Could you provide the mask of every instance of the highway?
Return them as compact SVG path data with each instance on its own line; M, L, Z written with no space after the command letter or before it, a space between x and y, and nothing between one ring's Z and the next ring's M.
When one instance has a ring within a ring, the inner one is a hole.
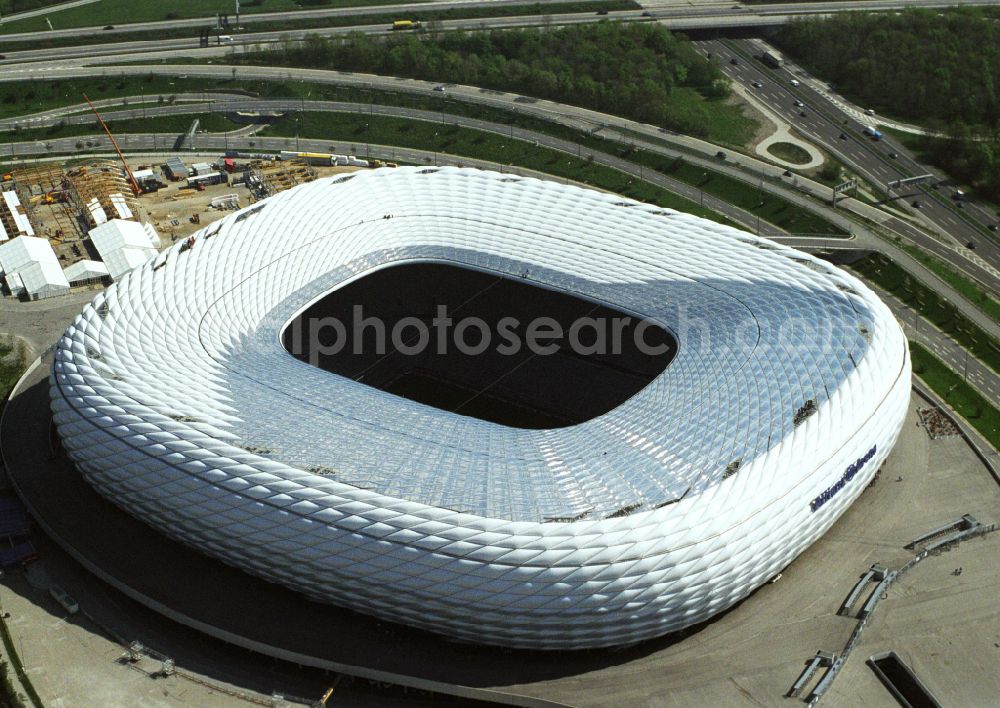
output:
M868 281L868 285L873 288L893 312L902 325L909 340L918 342L930 351L994 405L1000 407L1000 375L995 371L970 354L967 350L929 321L921 317L912 309L876 283Z
M884 190L889 181L926 174L935 175L930 183L892 192L895 196L885 201L884 206L922 221L958 244L975 251L975 255L996 268L1000 267L1000 247L995 239L988 235L987 225L1000 222L1000 217L969 203L961 212L952 202L953 188L933 186L948 181L944 175L917 162L909 152L889 136L877 141L862 134L863 125L815 89L811 78L799 69L772 69L753 57L760 49L749 40L718 40L695 43L699 48L718 62L719 66L733 81L745 86L771 109L789 122L803 136L824 147L873 185ZM800 82L797 87L790 83L793 77ZM759 89L752 86L755 81L763 85ZM730 63L735 58L739 64Z
M784 197L798 200L807 208L830 199L830 189L800 176L783 178L784 169L741 153L729 153L724 163L715 158L718 146L696 139L662 130L656 127L578 107L468 86L449 85L446 93L435 91L436 82L314 69L189 64L183 65L144 66L143 72L159 75L251 80L295 80L368 89L374 88L433 97L443 101L456 99L516 112L555 122L587 132L596 132L604 137L638 145L670 155L684 154L685 159L744 181L762 185L765 190L780 190ZM949 263L956 269L996 290L998 271L964 246L950 245L918 228L909 222L854 199L843 199L837 207L846 216L852 212L906 238ZM62 78L88 76L118 76L134 67L102 67L74 66L45 66L29 65L0 70L0 81L30 78ZM848 223L848 227L858 232L859 226Z
M338 37L357 32L372 35L392 34L391 23L381 22L377 24L367 24L338 27L256 32L232 35L234 41L201 48L197 37L170 39L165 38L80 45L11 51L6 52L0 65L30 62L48 62L59 64L71 59L86 63L97 63L102 57L113 56L120 59L128 55L142 55L143 59L170 59L176 57L179 50L183 50L185 56L209 57L222 56L235 49L250 48L287 40L300 40L308 36ZM644 19L638 11L624 11L598 15L593 12L566 14L550 17L535 15L488 18L468 18L441 21L441 30L456 30L499 29L554 25L560 26L591 23L603 20L626 19Z
M999 0L908 0L852 0L848 1L760 4L749 5L717 0L694 3L677 0L655 1L641 2L642 10L607 13L607 18L662 21L672 29L728 28L776 26L806 16L819 16L848 11L898 10L907 7L941 8L962 5L995 5ZM240 18L241 27L254 24L374 15L389 15L404 18L413 13L482 7L485 1L491 6L544 5L556 4L566 0L431 0L427 2L418 2L350 7L320 8L287 12L243 13ZM0 42L34 42L52 39L84 37L106 37L137 32L190 28L193 36L197 29L216 26L216 16L208 15L202 17L131 23L116 23L109 29L104 29L107 25L61 28L50 31L11 33L0 36ZM55 26L59 23L58 13L39 10L19 16L49 15ZM563 24L568 15L552 15L553 24ZM590 21L606 19L591 12ZM234 27L224 31L233 34L238 30ZM229 13L230 21L235 23L234 13ZM85 4L94 0L66 5Z
M475 8L492 7L538 5L542 7L563 3L567 0L431 0L424 2L413 2L383 5L332 7L280 12L241 13L238 29L235 20L235 13L231 10L228 16L231 26L223 32L233 34L246 26L255 24L351 17L363 17L367 15L386 15L404 19L415 13ZM92 36L98 39L113 39L118 42L118 35L141 32L190 28L194 37L199 29L216 27L218 18L214 15L207 16L145 22L114 24L109 30L107 24L42 31L0 34L0 42L34 42L55 39ZM58 23L58 14L49 13L54 25ZM595 0L595 12L599 6ZM89 3L96 0L82 0Z
M753 185L767 193L778 194L802 208L817 213L855 233L851 239L824 238L820 235L790 235L747 212L705 193L696 187L656 173L613 155L581 148L579 144L537 132L442 112L364 103L278 99L237 98L229 94L199 94L179 94L175 105L160 105L150 97L130 97L126 108L119 107L125 99L106 99L99 102L107 120L149 118L165 115L189 115L211 113L292 113L302 111L333 111L392 116L458 125L532 143L577 156L593 156L594 161L658 185L724 215L747 228L795 247L810 249L860 249L881 251L903 266L924 284L956 302L966 316L993 336L1000 338L1000 326L912 257L888 241L878 238L862 225L847 221L842 214L822 202L811 200L788 185L755 179ZM308 150L360 153L368 154L369 147L360 139L349 145L328 144L322 140L297 140L290 138L264 138L248 135L253 126L226 134L214 135L205 143L201 134L197 136L198 147L221 145L222 149L240 148L280 150L309 145ZM106 137L96 132L89 136L16 142L6 146L13 158L57 152L73 152L80 144L86 149L99 149L107 145ZM45 127L64 121L69 124L90 125L95 119L79 104L30 116L0 121L0 129L10 129L16 121L23 127ZM190 145L180 140L181 135L121 135L122 146L128 150L161 150ZM747 176L734 167L713 160L684 155L689 162L745 180ZM413 155L468 164L493 164L425 151L411 151ZM683 154L663 146L632 139L634 143L652 151L673 157ZM395 159L399 157L389 147L374 155ZM558 122L583 130L587 128L564 118ZM145 99L153 105L139 103Z
M783 70L776 72L751 59L755 49L749 42L699 42L702 48L720 61L720 66L736 81L748 86L757 80L764 86L756 91L761 99L799 130L853 167L867 180L883 187L890 180L927 173L927 169L916 163L908 152L888 139L876 145L860 133L862 126L814 89L808 80L794 88L785 81L793 75ZM976 249L976 256L994 268L1000 267L1000 250L984 228L1000 219L975 207L968 207L964 216L946 199L940 200L926 193L927 186L903 191L892 205L921 219L961 245ZM36 61L61 63L71 60L88 63L111 57L119 59L133 52L151 60L183 49L187 53L218 55L233 50L230 45L199 49L193 39L157 40L29 50L10 53L0 64ZM885 9L895 6L890 0L872 0L868 2L838 3L815 3L763 6L761 11L770 13L794 8L803 12L857 9L861 6ZM661 4L643 12L610 12L608 18L641 19L643 14L659 17L666 13L720 13L728 10L717 4L687 8ZM539 24L539 16L447 21L444 25L449 28L498 27L515 27ZM267 32L242 35L236 41L243 46L271 42L285 36L300 37L314 30L302 30L293 33ZM354 29L376 35L390 32L386 24L382 23L349 28L332 28L316 31L320 34L335 35ZM589 22L605 18L592 12L556 16L559 24ZM438 2L430 4L441 7L468 7L468 2ZM738 65L729 64L733 45L743 58ZM307 11L357 13L358 7ZM421 5L411 3L387 7L408 11ZM364 9L384 11L387 5ZM797 100L805 105L800 109L792 104ZM899 156L895 161L887 156L890 152ZM517 2L513 0L495 0L500 3ZM933 1L921 3L935 7ZM160 27L164 23L145 23ZM996 0L975 0L986 3Z

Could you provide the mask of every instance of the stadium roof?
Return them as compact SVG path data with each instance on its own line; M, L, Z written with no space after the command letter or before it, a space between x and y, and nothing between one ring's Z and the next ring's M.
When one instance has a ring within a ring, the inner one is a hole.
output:
M893 446L909 407L910 370L905 337L890 311L856 279L825 262L714 222L578 187L470 169L398 167L312 181L228 216L125 275L83 310L56 347L51 384L53 418L65 448L89 483L108 498L166 534L230 564L318 599L468 641L547 649L621 645L692 625L732 605L776 574L824 532L865 487ZM556 429L518 429L429 407L298 361L281 345L281 329L311 303L377 268L426 261L445 262L526 281L655 320L676 335L677 353L665 370L623 404L581 423Z
M123 284L124 291L139 290L126 305L143 315L119 325L150 370L122 372L146 378L145 404L188 415L193 426L246 450L266 450L265 458L303 470L333 470L337 480L386 495L489 517L522 520L604 518L623 509L651 509L716 485L734 463L743 468L765 463L769 453L795 432L796 416L823 406L868 354L873 327L872 297L841 271L817 259L704 220L604 194L566 189L553 183L444 169L322 180L209 228L190 256L176 249L156 260L167 265L154 276L148 267ZM286 354L275 333L303 305L368 269L411 259L436 259L506 274L617 306L663 324L679 338L679 353L666 370L637 395L607 414L572 427L545 431L516 429L428 407L301 364ZM138 224L113 221L91 233L103 255L110 241L121 254L143 239ZM173 328L171 313L199 314L198 338L150 339L150 333ZM531 208L532 223L520 223L517 211ZM113 277L126 269L105 255ZM391 210L394 218L369 220L371 213ZM349 241L337 235L346 224L354 226Z

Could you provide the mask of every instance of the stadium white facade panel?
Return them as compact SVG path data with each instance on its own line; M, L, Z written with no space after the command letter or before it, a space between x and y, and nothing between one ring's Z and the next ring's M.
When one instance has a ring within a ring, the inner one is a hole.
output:
M811 256L700 218L577 187L469 169L399 167L317 180L235 213L126 274L81 313L58 344L51 380L52 411L65 447L85 478L106 497L161 532L228 563L317 599L466 641L545 649L598 647L634 642L698 623L738 602L781 570L829 527L868 484L896 440L909 401L910 367L905 338L889 310L856 278ZM662 373L623 405L581 424L550 430L517 429L432 408L309 366L286 353L279 340L283 327L310 303L374 269L412 261L440 261L518 278L654 320L678 338L678 354Z

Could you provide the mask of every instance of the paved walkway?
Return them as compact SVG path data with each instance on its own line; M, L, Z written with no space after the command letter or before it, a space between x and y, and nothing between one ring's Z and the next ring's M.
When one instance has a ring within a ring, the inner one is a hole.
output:
M461 696L462 686L490 687L516 696L519 703L556 701L575 705L658 704L726 705L741 700L765 706L777 702L815 650L841 647L855 622L835 614L858 574L874 562L894 565L911 555L902 545L943 521L969 513L984 521L992 521L1000 502L1000 489L960 438L930 441L912 411L880 478L826 535L783 570L782 577L689 636L674 636L613 652L544 653L530 654L451 644L429 635L322 606L220 564L160 536L99 497L65 460L48 458L46 415L48 400L44 365L0 429L7 461L35 509L67 547L130 586L163 602L162 611L228 627L231 641L251 640L259 651L281 642L287 659L304 661L307 652L348 661L335 666L357 674L411 682L419 676L448 682ZM978 549L965 563L980 568L973 578L946 576L945 559L927 561L949 581L916 584L909 589L913 602L934 601L944 593L953 601L947 614L894 615L890 621L900 640L913 640L934 632L937 651L946 653L947 661L928 662L922 676L940 697L958 705L984 705L997 690L998 677L950 682L952 671L972 672L975 653L994 629L981 619L996 610L997 596L980 590L996 584L1000 569L989 561L991 549ZM875 678L864 682L840 680L835 689L841 702L852 705L881 695ZM29 663L42 686L58 686L40 675L52 671L59 657L29 652ZM85 695L107 697L100 686L87 686L78 675L74 686ZM158 635L140 627L131 630L155 645ZM8 427L11 421L43 423L15 430ZM211 577L215 593L203 592L206 577ZM22 625L17 631L33 637L35 632ZM84 661L70 651L64 661ZM395 669L409 677L380 674ZM76 585L65 589L82 599ZM974 592L974 600L957 601ZM163 584L164 571L172 582Z
M770 161L786 167L804 170L818 167L824 163L824 158L821 152L812 144L792 134L792 126L784 119L769 108L766 103L755 96L743 86L734 82L731 86L734 92L742 98L756 110L765 116L775 127L774 132L756 145L754 149L756 154L761 156ZM768 149L772 145L779 142L785 142L793 144L805 150L809 155L809 160L805 163L795 163L784 160L772 154Z
M33 359L56 342L64 329L82 309L84 304L93 299L100 290L87 288L69 294L32 302L21 302L12 298L0 297L0 334L11 334L22 338L29 346L32 352L29 361Z

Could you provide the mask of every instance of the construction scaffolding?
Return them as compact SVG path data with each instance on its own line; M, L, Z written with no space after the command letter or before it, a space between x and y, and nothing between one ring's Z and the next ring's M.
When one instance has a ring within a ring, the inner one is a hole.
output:
M101 160L74 168L68 174L68 178L73 188L71 192L75 206L90 228L97 226L111 219L141 220L138 201L130 183L130 175L126 175L121 166L110 160Z
M302 160L295 159L286 161L268 162L253 159L248 165L244 175L244 180L254 200L260 200L304 183L310 182L316 179L316 172L312 167Z
M37 232L41 233L43 219L37 209L42 205L54 204L64 199L66 187L65 174L59 164L42 162L16 168L11 174L13 187L30 222ZM8 233L14 234L18 233L17 226L8 222L9 214L3 214L4 220L3 224Z
M16 192L27 217L35 231L35 235L47 238L62 262L72 262L84 255L79 243L85 235L73 209L72 187L62 166L52 162L39 162L18 167L12 170L10 183L4 183L4 190L12 189ZM16 225L9 223L11 215L0 212L4 228L9 233L17 234Z

